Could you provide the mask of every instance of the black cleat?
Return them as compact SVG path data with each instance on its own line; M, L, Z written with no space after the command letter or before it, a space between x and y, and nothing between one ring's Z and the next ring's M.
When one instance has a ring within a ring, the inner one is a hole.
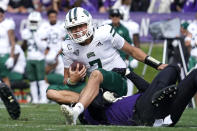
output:
M176 85L171 85L167 87L161 90L160 90L153 94L152 99L152 103L155 107L159 107L161 103L164 103L169 100L175 96L177 92L177 88Z
M0 83L0 96L9 114L12 119L18 119L20 115L20 106L12 92L10 88L8 88L6 84L2 83Z

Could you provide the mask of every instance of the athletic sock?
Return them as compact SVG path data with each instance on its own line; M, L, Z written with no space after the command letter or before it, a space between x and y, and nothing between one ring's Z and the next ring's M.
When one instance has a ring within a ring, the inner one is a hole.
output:
M34 82L30 82L30 91L33 99L32 103L36 103L34 104L38 103L39 99L38 101L38 89L36 81L32 81Z
M77 112L79 116L84 110L84 107L82 103L78 102L73 108L73 111Z
M40 103L47 103L48 101L46 95L46 91L48 87L48 85L45 80L42 80L38 82L40 89Z

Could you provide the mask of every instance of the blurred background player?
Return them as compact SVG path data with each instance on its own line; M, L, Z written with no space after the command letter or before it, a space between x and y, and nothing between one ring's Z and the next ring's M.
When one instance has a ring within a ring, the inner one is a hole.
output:
M121 21L120 21L122 25L123 25L128 29L129 33L129 35L132 41L135 46L136 47L140 48L140 42L139 31L140 27L139 29L139 24L131 19L130 17L130 13L131 7L133 1L131 0L117 0L112 7L112 9L119 9L119 11L121 15ZM138 66L138 61L135 59L131 59L133 58L129 57L129 61L130 61L128 65L131 65L131 68L137 68Z
M44 36L45 33L40 30L39 29L40 24L42 19L41 14L38 12L33 12L29 14L28 19L28 24L26 29L22 30L21 36L24 41L23 42L24 45L27 45L28 49L27 47L27 76L30 81L30 89L33 99L32 103L47 103L46 92L47 85L44 79L45 75L45 60L44 62L45 54L45 50L47 46L46 40L48 39ZM40 98L39 100L38 90L39 89L40 94Z
M45 68L46 73L46 77L47 81L49 84L55 86L53 85L57 85L58 87L58 85L62 86L64 85L63 80L64 82L64 65L63 60L61 56L58 56L55 63L53 64L47 64Z
M15 97L12 92L11 87L10 81L8 77L9 73L9 69L14 65L14 53L15 41L15 37L14 33L15 25L14 21L11 19L6 19L4 15L4 11L1 7L0 9L0 97L4 104L9 114L12 119L16 119L19 118L20 114L20 107ZM3 81L4 83L1 82ZM11 52L10 50L11 48Z
M128 30L125 26L120 23L121 14L120 13L119 9L111 9L109 12L110 20L111 18L111 23L108 25L111 25L119 35L123 37L128 43L132 44L132 41L129 35L129 31ZM124 60L126 60L127 59L128 61L128 55L122 51L119 51L121 56L123 59Z
M20 46L21 45L16 44L15 46L14 59L14 64L9 73L9 78L11 83L11 87L14 91L14 95L15 95L19 103L27 103L26 98L26 93L24 92L24 88L25 89L29 88L29 84L26 82L24 80L26 64L26 60L25 55L23 51Z
M136 47L140 48L139 31L139 25L135 22L131 20L126 21L122 20L124 16L123 12L118 8L113 8L109 10L109 15L110 19L103 22L105 23L102 24L110 24L114 27L111 23L115 23L115 25L122 25L120 26L124 28L123 31L124 29L123 33L121 28L117 28L115 29L117 32L119 34L126 40L130 43L130 40L135 46ZM127 63L127 65L131 64L131 68L137 68L138 66L138 61L129 57L130 62L133 62L131 63ZM129 31L127 31L125 33L125 29ZM121 29L120 30L120 31L117 30Z
M112 8L115 9L119 9L119 10L121 14L121 22L124 26L128 28L130 37L133 41L134 45L139 48L140 46L139 30L139 24L136 22L131 20L133 19L130 18L130 14L131 6L133 1L131 0L117 0L115 4L114 4Z
M46 79L49 84L52 85L63 85L63 79L64 70L63 61L61 56L59 56L59 53L61 49L61 44L63 40L65 37L65 33L63 25L64 24L60 22L57 20L58 12L52 9L47 12L48 20L47 22L43 23L39 30L42 30L44 32L47 39L47 47L45 51L45 65L46 65L45 69L47 76L46 74Z
M14 56L15 38L14 30L15 28L15 24L13 20L5 18L4 13L4 11L1 7L0 9L0 77L5 84L9 87L10 87L10 82L8 76L9 72L8 69L9 69L13 66L14 62ZM9 50L11 47L11 51Z
M129 19L129 15L131 6L132 0L117 0L116 3L115 2L112 8L114 9L118 9L121 10L122 14L124 14L123 19L124 20L128 20Z
M112 23L110 23L110 24L120 36L122 36L128 43L133 44L131 38L130 38L128 29L122 24L121 25L120 19L121 21L121 14L119 10L120 9L111 9L109 12L110 20L111 18ZM124 52L120 50L119 51L120 55L125 62L127 66L130 70L132 70L137 67L137 63L134 62L137 60L135 60ZM130 88L131 92L130 90L131 94L133 93L133 88ZM129 87L131 87L130 85Z
M63 61L61 56L58 56L61 49L61 43L63 40L65 36L65 32L64 30L63 23L59 22L57 19L57 15L58 15L57 11L53 10L49 10L47 13L48 19L48 21L42 24L41 29L42 30L45 32L46 32L47 42L47 47L45 53L46 57L45 55L46 66L45 69L47 76L46 75L47 82L51 85L63 85L63 76L64 70Z
M45 59L47 65L51 65L55 64L58 56L58 54L61 49L61 43L63 40L65 36L65 32L64 30L63 23L57 21L57 12L54 10L50 10L47 12L48 20L48 21L42 24L43 25L39 28L44 31L47 38L47 47L45 53L46 56Z

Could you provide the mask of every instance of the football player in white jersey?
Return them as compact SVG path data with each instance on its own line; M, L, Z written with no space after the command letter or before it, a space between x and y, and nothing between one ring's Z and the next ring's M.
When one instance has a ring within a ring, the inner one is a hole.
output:
M0 77L5 84L7 84L8 87L10 87L10 82L7 76L8 76L8 69L12 67L14 63L14 51L15 41L15 37L14 33L15 25L14 21L11 19L4 18L4 11L1 7L0 10L0 44L1 42L0 47ZM11 46L11 53L9 53L9 50Z
M71 123L76 124L76 120L79 114L83 112L84 108L87 108L99 93L99 87L116 93L120 96L126 94L127 90L127 84L126 79L124 79L125 74L116 73L127 67L125 63L120 56L117 49L121 49L133 57L140 61L150 65L158 69L163 69L168 65L163 64L151 57L146 55L143 51L136 47L132 46L116 33L114 29L109 25L102 26L97 28L93 28L92 21L92 17L90 13L86 10L80 7L77 7L72 9L67 13L65 21L65 27L70 38L70 40L65 40L62 44L64 59L64 77L66 81L65 83L72 86L78 84L80 80L86 76L86 67L90 75L87 84L80 94L75 93L70 91L54 89L48 89L47 93L47 97L60 103L78 103L72 108L65 105L60 107L61 109ZM79 61L85 64L79 72L79 64L74 72L69 65L73 63L73 61Z
M9 72L9 70L8 69L12 67L14 64L14 59L15 41L15 37L14 33L15 25L14 21L11 19L6 19L4 15L4 11L1 7L0 10L0 95L1 99L4 103L7 110L12 119L16 119L19 118L20 114L20 106L12 92L11 88L7 88L11 86L10 83L8 76ZM10 47L11 49L11 54L10 51Z
M47 47L45 56L46 68L45 66L46 70L47 76L46 75L47 80L50 85L56 85L63 84L62 69L64 69L64 67L62 68L63 61L62 59L58 54L61 48L61 41L62 43L64 36L65 38L65 33L63 23L57 20L57 12L54 10L50 10L47 12L48 20L48 21L42 24L41 29L45 31L46 32L47 40Z
M56 11L54 10L50 10L47 12L48 20L48 21L42 24L41 29L46 33L47 39L47 52L46 57L45 59L47 64L53 64L57 61L55 60L57 56L57 55L61 48L61 41L62 43L64 36L65 38L65 32L63 27L64 27L62 23L59 21L57 21L57 15L58 15Z
M47 38L44 31L39 29L39 27L42 17L41 19L41 14L38 12L31 12L28 17L28 24L27 28L22 31L21 36L23 38L24 42L23 44L27 44L28 48L27 49L27 76L30 81L30 89L33 99L32 103L47 103L46 92L47 85L44 79L45 75L45 63L44 59L45 57L45 53L44 55L47 45L46 40L48 39ZM40 93L40 100L38 94L38 89L37 85L39 85Z

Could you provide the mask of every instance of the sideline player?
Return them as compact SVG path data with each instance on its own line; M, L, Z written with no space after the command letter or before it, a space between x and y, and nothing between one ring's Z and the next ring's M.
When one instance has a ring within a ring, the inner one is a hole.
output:
M64 72L63 70L64 70L62 57L58 55L60 50L61 50L61 44L65 35L64 35L65 33L63 25L57 18L58 16L58 12L52 9L47 12L48 20L47 22L43 23L41 27L40 28L45 34L47 38L47 47L45 53L45 59L46 65L45 69L47 74L46 79L47 77L47 82L51 85L62 85L63 83L63 76L62 76Z
M14 21L11 19L9 19L5 18L4 11L1 7L0 9L0 77L5 84L7 84L8 87L10 87L10 82L8 77L9 71L9 70L14 64L14 57L15 41L15 37L14 33L15 25ZM11 51L10 53L10 49L11 47Z
M50 10L47 12L48 20L48 21L43 23L41 27L40 28L45 34L47 38L47 43L46 56L45 60L47 65L51 65L56 63L57 56L59 52L61 49L61 44L63 40L64 36L65 38L65 33L64 28L62 23L57 20L58 14L55 10Z
M39 29L40 23L42 19L41 16L42 15L38 12L33 12L29 14L28 19L28 24L27 28L22 31L21 36L24 41L23 40L23 44L27 44L27 75L29 76L27 76L30 81L30 89L33 99L32 103L45 103L47 102L46 93L47 86L45 80L44 81L45 73L45 60L44 62L45 54L45 50L47 46L45 32ZM39 85L40 93L40 100L39 98L37 85Z

